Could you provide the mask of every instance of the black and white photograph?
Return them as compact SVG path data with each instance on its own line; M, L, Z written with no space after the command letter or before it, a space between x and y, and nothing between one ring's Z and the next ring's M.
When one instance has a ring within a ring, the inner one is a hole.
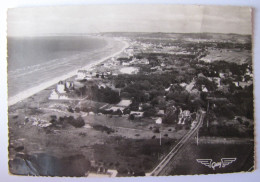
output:
M218 174L243 172L252 173L255 169L255 125L253 47L253 8L248 6L220 5L142 4L116 4L112 5L98 4L92 5L46 6L9 8L7 12L7 60L8 106L8 166L10 175L27 176L76 177L94 178L139 177Z

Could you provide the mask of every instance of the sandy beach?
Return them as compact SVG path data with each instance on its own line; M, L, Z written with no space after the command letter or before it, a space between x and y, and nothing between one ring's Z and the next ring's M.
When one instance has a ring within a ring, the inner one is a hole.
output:
M15 104L47 88L55 84L61 80L64 80L76 75L79 68L78 68L66 73L47 81L41 83L36 86L32 87L20 92L19 93L12 96L9 95L8 100L8 106L14 105ZM97 60L92 60L94 61L90 63L79 69L88 69L99 64L104 61L112 57L114 57L120 54L123 50L129 46L127 42L119 40L118 39L116 40L115 39L111 40L113 38L105 38L107 41L119 41L123 43L123 47L110 55L104 57Z

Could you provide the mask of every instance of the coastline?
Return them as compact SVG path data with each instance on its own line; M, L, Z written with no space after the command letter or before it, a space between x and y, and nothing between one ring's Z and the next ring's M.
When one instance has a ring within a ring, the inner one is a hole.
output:
M11 106L33 95L53 85L57 83L61 80L64 80L74 76L77 74L78 69L77 69L75 70L74 70L61 76L57 77L45 82L40 84L36 86L25 90L13 96L9 97L8 98L8 106ZM114 41L121 41L124 45L120 50L114 53L89 64L88 64L80 69L89 69L112 57L114 57L118 55L128 47L129 45L126 41L118 40L119 39L115 40L114 38ZM112 39L106 37L107 40Z

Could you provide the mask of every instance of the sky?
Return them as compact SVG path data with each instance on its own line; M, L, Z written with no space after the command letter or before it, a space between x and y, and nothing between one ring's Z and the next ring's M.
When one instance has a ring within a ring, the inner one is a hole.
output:
M75 6L57 6L25 8L14 8L8 10L7 19L7 32L8 36L32 36L54 34L67 34L88 33L111 32L163 32L186 33L195 33L204 32L223 33L252 34L251 16L252 11L249 7L229 6L210 6L188 5L127 5L97 5Z

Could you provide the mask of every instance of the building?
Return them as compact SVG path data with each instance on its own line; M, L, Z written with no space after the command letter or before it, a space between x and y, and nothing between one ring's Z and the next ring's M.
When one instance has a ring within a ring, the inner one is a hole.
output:
M133 102L131 100L123 99L116 105L119 106L123 107L127 107Z
M203 85L201 86L202 92L208 92L208 90L205 85Z
M159 110L157 113L158 116L163 116L165 114L164 110Z
M186 120L191 118L191 114L189 110L184 110L183 112L181 108L180 110L179 119L178 124L180 124L184 125Z
M143 60L142 58L139 62L139 64L149 65L147 64L149 64L149 60L145 58Z
M53 89L52 92L49 97L49 100L65 100L69 99L67 95L65 94L67 93L59 93L57 90Z
M87 71L85 70L78 70L76 80L84 80L87 76Z
M115 112L119 110L123 113L123 112L125 108L123 107L111 106L113 107L111 107L105 110L107 111L111 111Z
M65 87L65 83L62 81L58 82L58 83L56 88L57 92L61 94L66 93Z
M122 65L125 66L129 66L131 64L127 62L123 62Z
M162 124L162 118L160 117L156 119L155 122L157 124Z
M66 81L65 83L65 87L70 90L71 89L75 88L74 87L74 82L72 81Z
M130 115L133 115L138 118L143 117L143 112L133 111L132 112L131 110Z
M68 90L70 90L74 89L74 82L72 81L59 81L56 87L56 89L53 89L49 97L50 100L65 100L69 99L67 93Z

